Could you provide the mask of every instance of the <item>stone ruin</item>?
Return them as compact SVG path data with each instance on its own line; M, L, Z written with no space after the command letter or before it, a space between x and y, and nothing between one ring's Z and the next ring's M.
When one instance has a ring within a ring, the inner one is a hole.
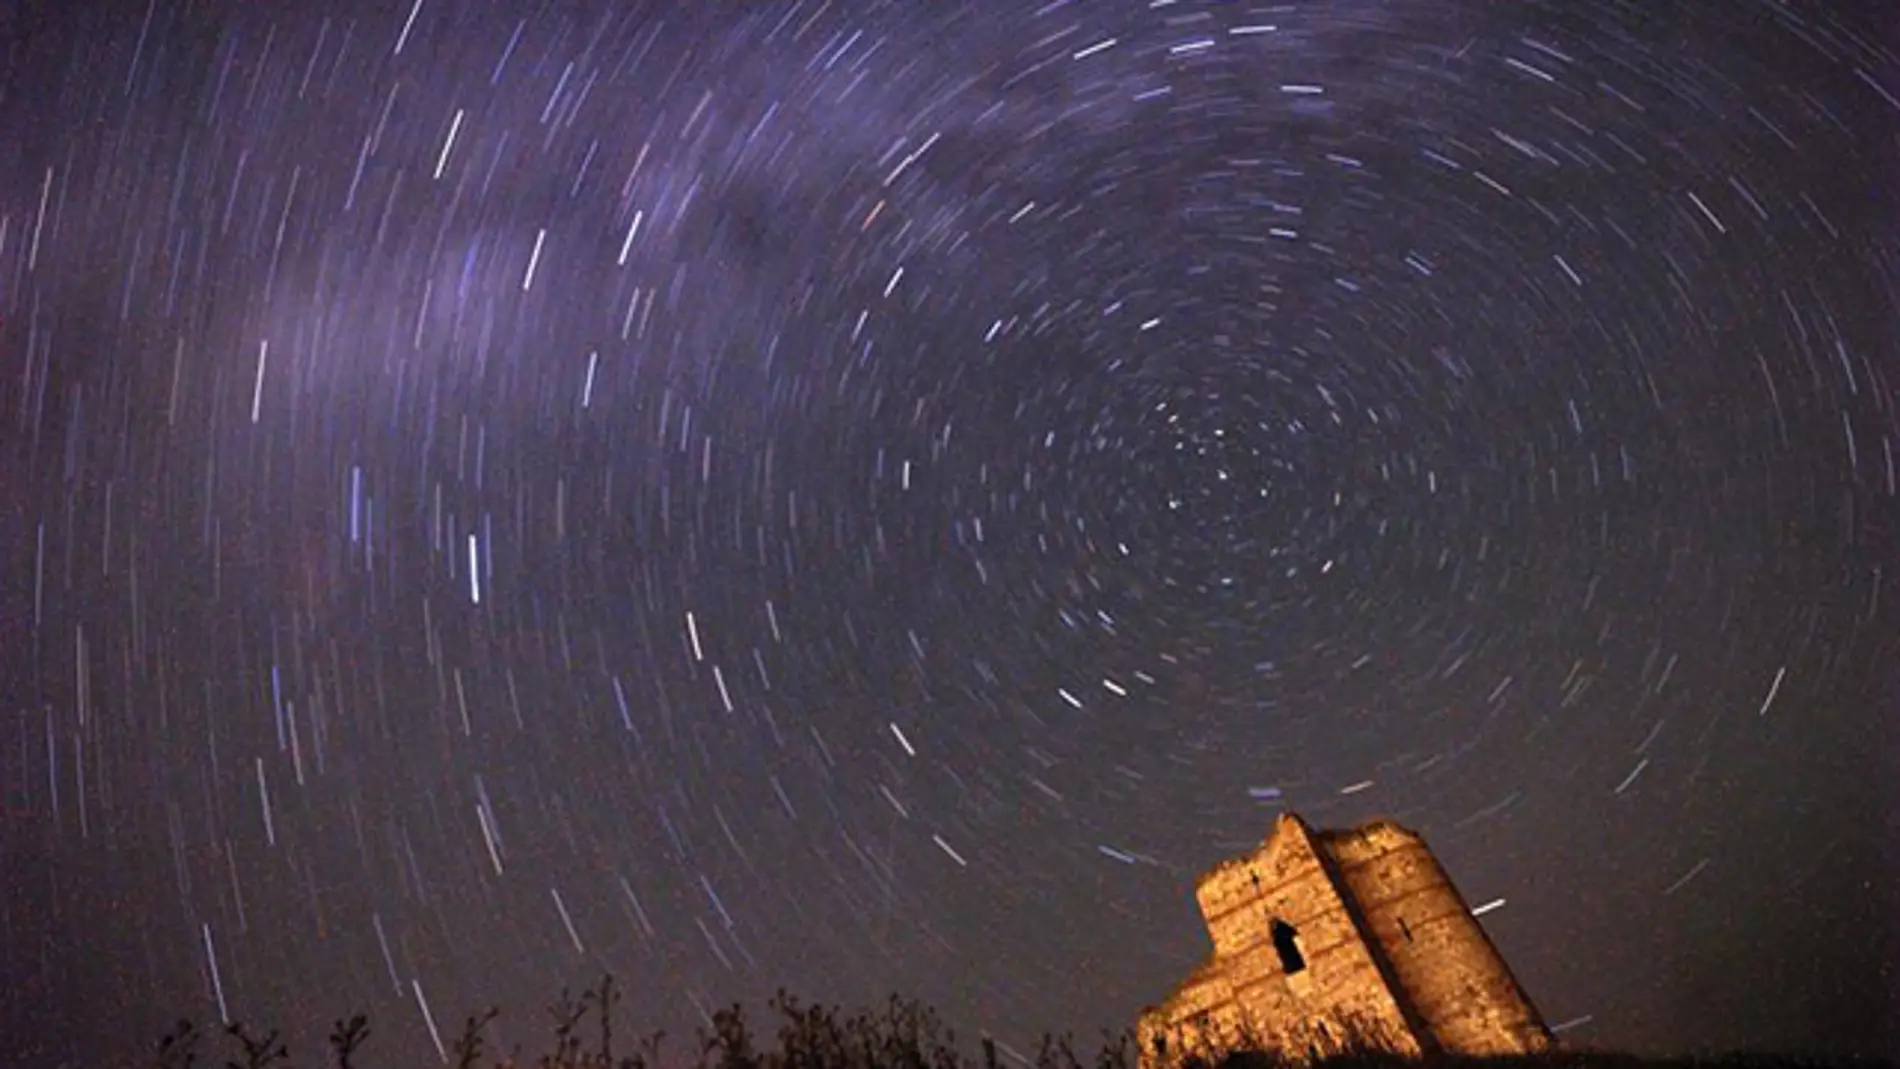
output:
M1243 1046L1270 1050L1299 1063L1356 1047L1380 1049L1406 1056L1519 1054L1551 1048L1552 1034L1421 836L1386 820L1345 831L1316 831L1288 812L1254 853L1218 864L1198 881L1196 893L1214 948L1165 1001L1142 1012L1137 1027L1142 1069L1177 1069L1196 1056L1213 1062L1221 1052Z

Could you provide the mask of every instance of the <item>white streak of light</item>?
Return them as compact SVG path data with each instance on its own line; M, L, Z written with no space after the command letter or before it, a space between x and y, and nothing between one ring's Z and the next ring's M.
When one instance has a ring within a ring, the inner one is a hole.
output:
M465 113L463 109L457 109L454 116L434 172L434 179L438 181L442 178L446 165Z
M1785 665L1779 668L1769 691L1758 712L1758 716L1765 715L1778 694L1779 689L1785 676L1786 670Z
M1672 895L1686 885L1710 864L1710 858L1702 858L1685 874L1664 890L1664 896Z
M911 165L923 156L940 138L940 133L933 132L917 150L902 159L883 181L883 186L888 188Z
M416 0L405 22L394 47L393 56L401 54L422 6L422 0ZM440 1047L439 1040L437 1044Z
M961 867L967 867L969 862L953 848L939 835L933 834L933 841L954 861Z
M480 573L478 545L477 536L471 532L468 536L468 562L471 600L473 604L479 605L481 601Z
M202 935L214 991L219 1007L220 1019L223 1024L229 1025L231 1020L218 966L213 940L209 924L205 923L202 927Z
M255 760L255 769L260 795L260 801L268 844L275 847L274 823L271 812L270 802L263 764L261 756Z
M419 980L412 979L411 986L440 1059L445 1065L448 1061L447 1052L442 1042L440 1034L425 996L420 986Z
M392 954L383 925L380 918L380 914L372 913L372 922L387 970L397 996L401 997L402 985L398 976Z
M536 239L524 277L522 288L525 293L530 290L538 262L544 245L546 230L543 228L538 230Z
M1699 211L1719 233L1726 235L1728 231L1724 224L1712 211L1693 191L1689 191L1687 195Z
M631 246L640 227L644 212L636 210L618 255L617 266L622 266L626 264Z
M642 906L630 885L624 876L619 876L618 880L635 913L636 917L645 933L650 938L656 934L656 930L648 918Z
M585 954L585 949L578 935L570 915L557 889L550 888L553 899L568 934L578 954Z
M1554 1034L1561 1034L1587 1024L1594 1020L1594 1016L1586 1014L1550 1027L1550 1031Z
M28 270L31 271L35 268L50 196L50 189L54 173L50 166L46 173L28 256Z
M254 385L253 401L251 408L251 421L254 425L259 422L261 407L261 395L266 369L268 354L268 340L263 340L260 345L260 351Z
M476 810L478 820L493 867L498 876L502 874L503 868L497 845L486 811L478 804Z
M1625 792L1636 780L1645 769L1650 760L1648 757L1644 757L1618 785L1612 793L1620 795Z

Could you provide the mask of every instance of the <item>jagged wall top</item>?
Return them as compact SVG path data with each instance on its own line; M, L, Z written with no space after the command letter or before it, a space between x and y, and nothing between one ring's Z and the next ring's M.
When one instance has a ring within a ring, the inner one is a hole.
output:
M1252 851L1244 855L1223 860L1204 872L1196 881L1197 891L1227 874L1250 867L1263 859L1275 857L1289 842L1289 835L1302 836L1317 846L1336 863L1347 864L1377 856L1398 848L1422 844L1422 838L1415 832L1389 819L1378 819L1356 828L1315 832L1305 820L1290 810L1277 817L1273 830Z

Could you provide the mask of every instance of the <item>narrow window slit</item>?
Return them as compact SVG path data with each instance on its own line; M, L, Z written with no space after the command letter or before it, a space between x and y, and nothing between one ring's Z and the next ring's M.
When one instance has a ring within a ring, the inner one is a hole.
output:
M1298 933L1294 927L1282 920L1275 918L1270 925L1271 938L1284 972L1290 975L1303 971L1307 965L1297 940Z

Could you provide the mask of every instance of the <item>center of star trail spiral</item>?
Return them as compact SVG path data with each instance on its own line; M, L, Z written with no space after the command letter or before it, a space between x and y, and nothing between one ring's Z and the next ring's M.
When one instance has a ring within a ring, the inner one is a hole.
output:
M1387 814L1422 829L1470 897L1511 903L1484 920L1547 1015L1606 1045L1877 1048L1878 848L1877 692L1894 629L1896 249L1885 187L1900 110L1900 62L1877 17L1824 3L1336 2L1272 6L1177 2L525 6L352 0L319 6L80 4L0 20L0 324L7 820L0 970L29 989L30 1065L110 1057L107 1020L155 1032L180 1013L307 1026L357 1007L375 1015L384 1057L427 1059L470 1007L504 1004L503 1043L534 1041L532 1005L603 970L621 974L635 1021L683 1034L714 1006L776 988L851 1005L900 989L1023 1048L1039 1030L1123 1025L1204 950L1188 890L1205 865L1258 839L1283 804L1327 825Z

